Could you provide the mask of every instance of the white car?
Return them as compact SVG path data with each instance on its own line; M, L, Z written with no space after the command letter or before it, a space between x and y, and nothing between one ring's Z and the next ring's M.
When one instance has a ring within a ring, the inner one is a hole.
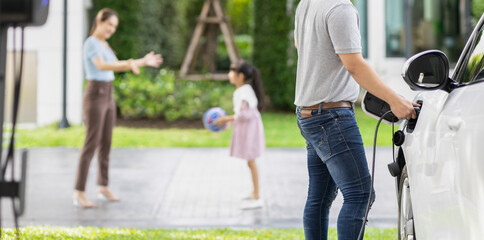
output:
M390 171L396 178L399 207L399 239L438 240L484 240L484 25L484 15L483 15L468 41L455 67L453 75L449 78L449 64L446 56L442 52L434 50L423 52L412 57L405 64L403 76L408 85L414 90L426 90L419 93L414 100L422 105L418 120L403 121L400 127L399 137L403 140L398 145L395 162L389 165Z

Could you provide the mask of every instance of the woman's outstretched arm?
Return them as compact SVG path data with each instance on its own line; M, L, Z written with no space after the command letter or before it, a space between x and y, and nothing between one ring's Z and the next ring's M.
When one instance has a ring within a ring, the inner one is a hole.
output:
M108 63L104 61L102 57L97 57L93 59L93 63L99 70L104 71L113 71L118 72L131 71L136 74L140 73L139 72L139 67L149 66L152 67L158 67L162 64L163 60L160 54L154 54L154 52L150 52L142 58L138 59L130 59L121 61L117 61L113 63Z

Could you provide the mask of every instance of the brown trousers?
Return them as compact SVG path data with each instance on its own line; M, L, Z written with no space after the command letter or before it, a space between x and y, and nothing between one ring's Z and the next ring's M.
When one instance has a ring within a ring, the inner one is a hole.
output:
M116 118L116 110L113 92L113 87L112 82L88 81L83 100L83 116L85 127L85 140L81 152L76 178L75 189L79 191L85 191L86 182L91 161L96 150L99 149L98 156L98 176L97 183L101 186L108 186L108 176L109 158L111 146L112 133Z

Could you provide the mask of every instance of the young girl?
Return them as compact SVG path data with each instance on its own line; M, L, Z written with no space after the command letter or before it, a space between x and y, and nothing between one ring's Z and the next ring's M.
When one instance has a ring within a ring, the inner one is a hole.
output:
M233 130L230 149L230 155L239 158L246 159L251 172L254 191L250 200L242 205L242 209L259 208L263 206L263 200L260 198L259 187L258 173L255 159L261 155L265 147L265 142L264 131L260 113L263 106L263 90L262 83L258 69L243 61L239 61L238 63L231 65L230 71L228 75L231 84L235 85L236 89L233 95L234 115L222 117L217 121L217 125L223 125L229 122L233 121Z

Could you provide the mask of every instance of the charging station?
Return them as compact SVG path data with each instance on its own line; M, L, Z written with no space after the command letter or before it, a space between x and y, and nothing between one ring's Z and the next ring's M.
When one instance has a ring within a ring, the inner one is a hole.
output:
M26 27L27 26L41 26L46 22L49 10L49 6L50 0L2 0L0 3L0 23L3 25L13 25Z
M32 26L42 26L46 21L48 16L50 0L1 0L0 3L0 136L3 136L5 101L6 63L8 32L9 28L14 28L14 35L17 28L21 28L22 34L22 48L21 52L23 53L23 32L25 27ZM3 153L3 148L0 148L0 198L9 198L13 201L18 200L18 206L15 210L15 203L14 206L15 218L23 214L25 206L25 195L27 160L27 150L21 150L21 175L18 181L15 179L13 173L10 180L5 179L5 172L9 164L12 169L14 165L14 136L21 82L22 61L23 57L21 55L20 68L14 70L15 79L14 110L12 122L12 135L10 141L10 145L7 154ZM16 226L18 227L16 218Z

